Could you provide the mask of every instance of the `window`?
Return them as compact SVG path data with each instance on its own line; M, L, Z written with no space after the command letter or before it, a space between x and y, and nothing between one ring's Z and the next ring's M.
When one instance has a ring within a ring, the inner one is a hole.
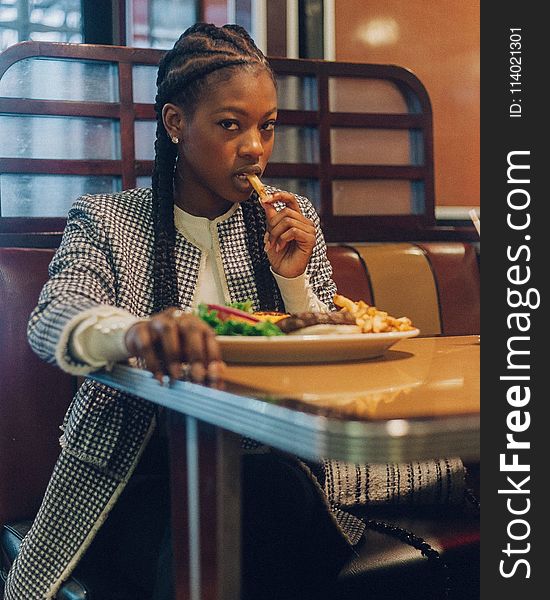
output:
M81 20L81 0L0 0L0 51L18 42L28 40L66 42L79 43L83 41Z
M324 59L324 40L323 35L319 33L324 31L323 16L323 10L324 8L322 0L301 0L298 2L299 46L299 54L300 58Z
M198 20L199 9L197 0L127 0L126 7L127 33L127 45L137 47L162 48L167 49L171 47L183 31Z
M153 167L154 115L154 83L158 62L164 51L158 49L102 48L100 58L92 45L50 45L54 55L48 55L48 44L31 44L38 54L28 56L28 46L14 47L2 54L0 65L0 129L6 136L0 136L0 236L39 232L60 232L70 203L81 193L110 192L149 184ZM384 239L388 227L409 236L434 225L433 157L431 107L424 87L408 70L394 66L272 58L280 90L279 122L276 148L264 176L264 181L309 197L318 208L328 241ZM127 101L132 89L133 102Z

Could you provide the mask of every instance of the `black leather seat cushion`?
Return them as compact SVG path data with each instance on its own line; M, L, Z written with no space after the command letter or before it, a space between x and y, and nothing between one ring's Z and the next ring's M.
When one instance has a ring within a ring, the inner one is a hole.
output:
M56 596L56 600L148 600L131 588L124 582L120 580L107 580L101 571L91 562L81 561L75 569L72 575L61 587ZM4 525L0 533L0 555L1 561L0 592L2 592L8 571L19 551L22 540L32 525L32 519Z
M3 585L9 568L13 562L19 551L20 545L22 540L32 525L32 520L8 524L4 526L0 534L1 554L1 576ZM86 600L95 599L100 600L97 596L93 596L89 584L82 580L76 572L61 588L57 595L57 600Z
M369 530L356 555L346 562L339 574L335 589L327 592L327 597L336 600L355 600L368 597L376 597L382 599L443 599L443 583L438 573L438 569L412 547L385 534ZM450 598L454 600L470 600L479 598L479 543L476 520L467 520L455 518L441 518L436 521L427 517L394 518L390 517L385 520L396 524L428 540L438 549L442 550L442 542L448 546L442 555L449 568ZM5 525L0 536L2 555L2 585L8 569L18 552L22 539L32 524L32 520ZM106 600L93 591L94 580L90 580L90 574L80 573L78 567L74 574L62 587L57 596L57 600ZM307 570L306 564L301 563L300 568ZM452 534L454 542L450 542Z
M302 471L297 469L293 461L280 456L248 456L245 461L244 476L243 569L244 579L243 600L362 600L368 598L387 600L443 600L447 587L449 600L471 600L479 598L479 517L472 511L444 507L439 511L433 508L411 511L403 517L403 509L355 511L358 516L398 526L423 539L441 555L441 562L430 561L418 550L401 540L384 533L367 530L364 541L353 551L342 544L328 524L324 511ZM447 569L438 566L443 561Z
M353 552L343 544L330 525L311 487L293 461L278 457L249 456L245 461L243 495L244 520L243 525L243 600L357 600L367 598L378 598L385 600L440 600L445 598L445 580L441 573L448 572L449 600L471 600L479 598L479 521L477 516L446 509L439 514L434 510L417 511L404 517L402 512L378 511L369 510L367 518L396 525L424 539L439 552L449 571L444 570L423 556L420 551L385 533L367 530L364 542ZM83 560L58 594L57 600L110 600L119 598L108 585L97 573L87 571ZM31 521L7 524L0 534L3 578L18 552L21 541L31 525ZM125 595L133 600L143 599Z
M420 511L405 517L388 511L384 511L368 515L372 520L397 526L424 540L439 553L441 560L429 561L420 551L401 540L379 531L367 530L362 543L357 549L357 556L352 557L340 571L333 600L354 600L367 597L397 600L438 600L445 598L452 600L471 600L479 598L480 561L479 556L479 518L474 515L469 516L461 511L454 515Z

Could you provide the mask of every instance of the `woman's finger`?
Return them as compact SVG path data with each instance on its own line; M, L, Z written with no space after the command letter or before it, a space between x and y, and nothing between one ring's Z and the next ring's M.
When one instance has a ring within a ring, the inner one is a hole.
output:
M281 213L285 214L286 208L291 209L298 214L302 215L301 209L295 196L287 192L277 192L274 194L269 196L267 200L263 201L262 204L266 214L268 232L272 226L276 224L282 215ZM279 211L273 206L274 202L283 203L287 206Z
M270 196L269 201L263 204L270 204L278 202L282 202L288 207L292 209L301 214L302 212L301 208L297 199L295 195L288 192L275 192Z
M264 248L265 252L268 252L271 248L270 236L269 231L266 231L264 235L263 242L264 240Z
M214 330L207 325L204 333L205 345L206 351L207 363L216 362L222 362L222 357L221 350L215 334Z
M214 382L222 378L225 365L222 360L221 351L213 330L197 316L183 313L180 309L171 308L153 316L150 320L137 323L128 330L125 340L130 354L144 360L146 367L162 383L165 373L173 379L180 379L183 375L182 362L188 361L191 380L202 383L207 378Z
M189 358L191 376L194 381L207 382L208 384L218 388L222 388L222 381L225 371L225 364L222 359L221 350L214 331L202 321L197 319L192 330L202 337L202 353L191 354ZM193 348L197 351L198 345L193 342Z
M262 202L262 205L266 214L266 218L268 223L277 215L277 211L270 201L264 201L266 202Z
M222 359L221 350L214 333L211 329L205 332L204 336L207 355L207 377L208 383L219 387L218 384L223 378L225 370L225 364Z
M277 212L275 216L271 219L270 224L270 231L276 227L280 223L286 219L293 219L301 222L305 224L308 224L314 227L312 221L298 212L288 207L286 207L281 210Z
M282 216L269 232L271 242L276 237L280 236L285 231L293 227L297 227L314 235L315 233L315 228L311 221L298 218L296 218L295 213L287 213L286 215Z
M285 248L289 242L293 241L297 242L298 246L308 250L314 246L315 238L316 237L298 227L292 227L280 235L275 245L279 252Z
M153 318L150 323L157 341L156 346L161 354L161 360L172 379L179 379L183 376L182 357L182 351L177 320L171 315L164 315L161 317Z
M205 341L202 327L189 318L188 319L179 321L180 338L186 359L189 364L191 379L197 382L203 382L206 376L207 353Z
M311 222L299 220L289 216L288 216L283 219L273 228L269 234L269 242L270 246L279 247L280 252L281 241L287 241L294 238L289 238L288 236L282 237L285 233L291 230L298 230L303 231L306 235L310 237L312 244L312 248L315 243L315 235L316 233L315 228Z
M155 340L148 320L136 324L131 327L126 334L125 341L127 348L131 355L142 359L145 363L146 369L153 373L154 377L162 384L164 374L162 362L158 357L157 353Z

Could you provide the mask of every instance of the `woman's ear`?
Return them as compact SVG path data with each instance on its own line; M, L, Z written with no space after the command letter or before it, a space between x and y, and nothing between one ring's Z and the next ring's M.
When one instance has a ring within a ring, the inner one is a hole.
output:
M176 105L171 103L167 103L163 106L162 113L162 117L164 126L171 140L176 144L183 139L184 131L184 120L183 111Z

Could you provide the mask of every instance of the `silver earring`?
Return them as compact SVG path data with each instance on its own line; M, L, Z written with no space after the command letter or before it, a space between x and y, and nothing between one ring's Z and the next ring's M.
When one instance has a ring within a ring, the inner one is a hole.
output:
M171 136L171 139L172 143L177 144L179 143L179 138L176 136Z

